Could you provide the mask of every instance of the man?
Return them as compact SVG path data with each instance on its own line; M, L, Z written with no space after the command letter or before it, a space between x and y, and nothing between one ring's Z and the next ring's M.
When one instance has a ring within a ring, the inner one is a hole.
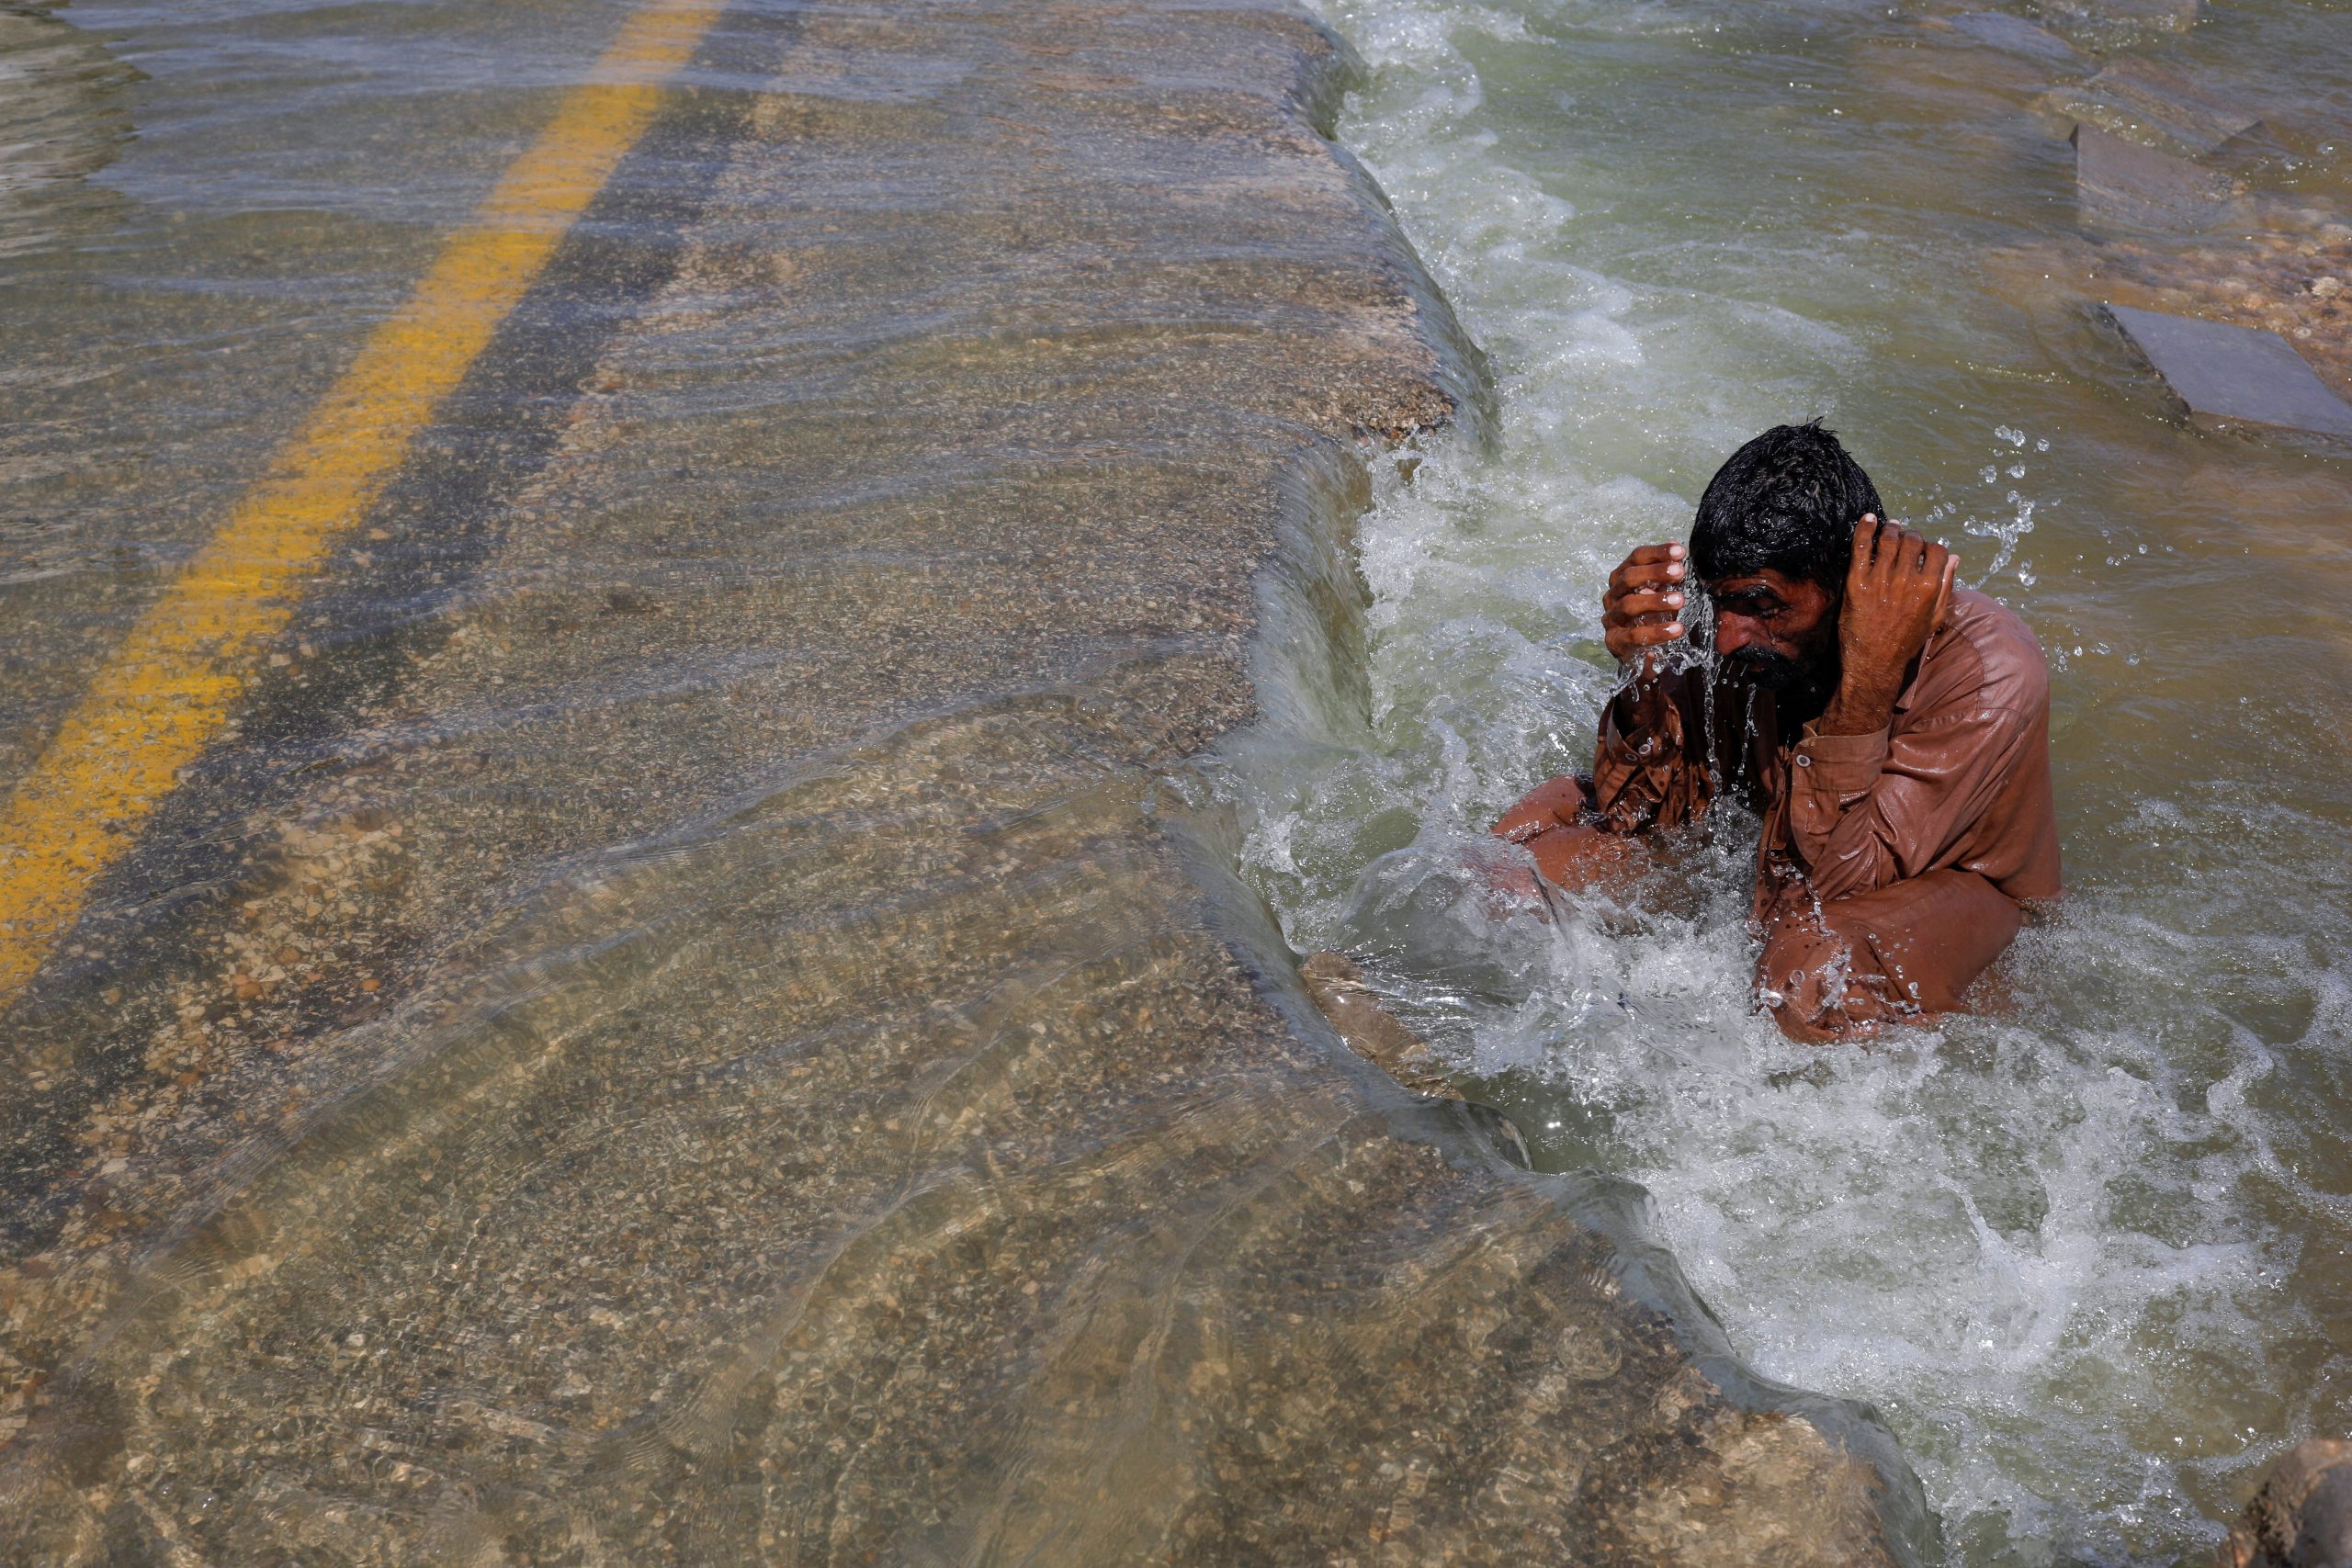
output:
M2027 907L2062 891L2048 759L2048 672L2038 643L2014 613L1956 582L1951 552L1883 518L1875 487L1819 423L1776 427L1745 445L1713 478L1699 506L1690 543L1636 548L1611 576L1603 601L1606 645L1626 669L1625 684L1604 711L1594 776L1553 779L1510 808L1493 831L1529 850L1542 876L1571 892L1625 876L1645 852L1639 839L1700 820L1719 791L1746 800L1762 822L1751 923L1765 943L1756 971L1757 998L1791 1038L1817 1043L1962 1008L1966 989L2014 939ZM1682 637L1690 570L1712 603L1711 661L1661 657Z

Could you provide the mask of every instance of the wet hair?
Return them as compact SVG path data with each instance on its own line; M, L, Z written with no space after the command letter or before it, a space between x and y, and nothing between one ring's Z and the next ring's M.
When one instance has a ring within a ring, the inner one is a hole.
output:
M1865 513L1884 515L1880 499L1868 475L1843 448L1834 434L1817 420L1775 426L1746 443L1720 468L1708 484L1697 510L1688 547L1696 573L1703 582L1770 569L1838 591L1849 564L1854 526Z

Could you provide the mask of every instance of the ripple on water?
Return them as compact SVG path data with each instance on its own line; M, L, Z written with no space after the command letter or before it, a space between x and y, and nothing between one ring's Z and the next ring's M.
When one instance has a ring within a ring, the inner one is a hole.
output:
M34 251L51 242L71 204L86 197L80 183L109 162L130 133L126 91L134 75L82 29L52 16L0 10L0 257Z
M1601 1167L1648 1187L1656 1225L1747 1357L1769 1377L1875 1402L1902 1437L1962 1562L2169 1557L2202 1550L2264 1461L2298 1436L2347 1420L2346 1166L2333 1132L2351 1105L2341 832L2352 805L2326 716L2346 688L2339 643L2251 624L2244 598L2325 522L2300 457L2203 440L2084 377L2085 347L2017 310L1967 258L2066 220L2042 186L2045 128L1979 86L1884 91L1884 7L1455 6L1424 0L1353 0L1332 12L1374 68L1345 125L1494 366L1501 411L1490 441L1439 446L1381 494L1358 543L1369 605L1363 697L1305 655L1264 671L1343 716L1312 744L1264 732L1231 749L1221 781L1244 826L1244 859L1295 947L1363 953L1384 989L1521 1121L1549 1165ZM1598 641L1597 584L1633 543L1679 536L1714 463L1766 423L1828 413L1897 505L1958 547L1966 574L2021 609L2053 655L2058 782L2074 897L2001 971L2002 1008L1868 1052L1800 1050L1746 1013L1745 851L1731 831L1645 910L1590 909L1560 929L1493 918L1463 863L1493 849L1476 830L1533 781L1589 762L1594 716L1612 678ZM2219 45L2231 69L2314 95L2289 8L2253 6ZM2238 521L2245 492L2264 496L2265 536Z

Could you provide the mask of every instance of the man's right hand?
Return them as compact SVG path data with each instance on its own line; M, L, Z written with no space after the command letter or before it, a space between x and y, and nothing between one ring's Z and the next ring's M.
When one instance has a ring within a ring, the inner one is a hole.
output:
M1608 650L1623 664L1643 657L1655 649L1685 637L1687 628L1679 615L1685 603L1686 547L1673 543L1642 547L1633 551L1611 575L1602 599L1604 637Z

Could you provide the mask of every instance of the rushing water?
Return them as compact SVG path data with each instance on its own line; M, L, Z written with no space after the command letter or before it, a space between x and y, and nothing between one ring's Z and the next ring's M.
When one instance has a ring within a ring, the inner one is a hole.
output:
M2092 320L2062 121L2036 108L2051 70L1880 4L1341 0L1329 14L1372 66L1343 125L1494 366L1500 415L1490 444L1441 446L1363 523L1360 563L1372 597L1367 683L1279 667L1308 716L1233 752L1227 786L1245 818L1248 863L1296 947L1370 954L1385 988L1540 1140L1540 1164L1603 1167L1647 1185L1658 1230L1747 1356L1769 1375L1873 1402L1905 1442L1960 1562L2175 1562L2206 1551L2259 1464L2298 1438L2352 1426L2352 987L2346 750L2346 463L2293 443L2199 434ZM1600 579L1631 545L1680 536L1713 465L1760 427L1818 413L1842 433L1897 513L1958 546L1965 576L2023 612L2053 665L2055 770L2072 899L2004 965L2010 1008L1865 1050L1792 1048L1747 1010L1746 849L1729 843L1666 911L1593 910L1563 930L1494 922L1461 871L1483 825L1541 777L1589 765L1595 713L1612 679L1596 626ZM2258 104L2290 145L2251 177L2268 226L2309 249L2345 211L2327 130L2352 114L2352 15L2339 6L2222 5L2188 38L2112 29L2087 41L2158 60Z
M1486 1561L1550 1540L1589 1561L1705 1529L1714 1547L1828 1517L1832 1548L1919 1520L1904 1478L1874 1506L1879 1437L1826 1402L1754 1385L1681 1315L1672 1272L1623 1238L1624 1183L1522 1177L1455 1106L1415 1102L1316 1032L1212 930L1204 890L1237 887L1152 787L1249 715L1257 570L1363 494L1344 438L1440 420L1455 367L1413 331L1417 282L1358 181L1312 132L1331 46L1285 9L738 0L382 497L342 536L214 745L182 775L6 1016L0 1102L0 1561L1324 1562L1340 1541L1407 1560ZM245 491L632 6L117 0L32 24L95 65L41 109L40 138L86 149L7 193L5 500L0 775L21 776L134 616Z
M175 1528L254 1541L465 1545L478 1483L552 1535L634 1511L711 1561L770 1545L842 1441L1012 1476L1086 1472L1108 1427L1009 1374L1002 1428L944 1401L1009 1368L1023 1345L978 1337L928 1392L895 1359L902 1323L1020 1323L1067 1290L1067 1368L1122 1365L1119 1324L1163 1323L1157 1247L1204 1322L1233 1280L1196 1258L1176 1200L1219 1150L1252 1182L1312 1118L1299 1096L1264 1088L1278 1050L1234 1032L1248 988L1179 1024L1221 969L1139 914L1170 884L1136 828L1145 769L1198 742L1191 698L1169 703L1144 652L1222 658L1202 583L1247 602L1219 530L1238 452L1291 451L1295 407L1229 412L1229 426L1171 418L1204 398L1198 366L1254 343L1231 386L1273 385L1331 338L1316 302L1259 288L1244 264L1294 251L1272 203L1259 231L1199 233L1005 170L1115 163L997 97L1039 69L1073 102L1124 77L1077 74L1052 40L934 35L862 8L738 4L685 78L696 112L664 122L278 658L244 735L231 733L62 950L11 1044L11 1247L34 1254L10 1351L90 1366L104 1396L46 1405L74 1505L126 1526L75 1455ZM1249 871L1299 949L1363 952L1487 1098L1510 1106L1544 1164L1637 1177L1736 1347L1773 1377L1875 1403L1905 1443L1965 1562L2177 1561L2294 1437L2352 1421L2352 1104L2341 459L2291 443L2198 434L2081 304L2107 252L2086 243L2069 200L2052 67L1884 6L1371 0L1333 10L1373 72L1342 136L1363 152L1493 362L1492 436L1424 452L1356 543L1372 596L1362 667L1335 671L1278 638L1261 651L1276 718L1218 762ZM216 525L628 7L517 0L0 3L0 765L9 778L38 753L137 610ZM1737 842L1658 910L1499 924L1467 895L1460 858L1527 784L1587 758L1602 668L1595 597L1630 544L1675 536L1721 457L1758 428L1825 413L1905 513L1945 534L2044 637L2056 668L2057 771L2074 898L2007 968L2011 1007L1878 1050L1798 1050L1745 1014L1744 861ZM2328 128L2352 114L2342 6L2222 6L2192 34L2086 34L2100 49L2165 57L2271 114L2290 153L2252 170L2248 225L2338 246L2346 210ZM1097 1159L1167 1213L1140 1213L1099 1256L1075 1190ZM843 1549L890 1539L863 1481L804 1510ZM1166 259L1114 251L1131 218L1185 236ZM1026 1517L1074 1529L1121 1524L1121 1509L1034 1506ZM1024 423L1020 399L1098 398L1057 430ZM0 1438L41 1379L1 1365ZM726 1475L726 1423L779 1390ZM1433 1319L1457 1301L1395 1269L1396 1288ZM91 1334L114 1289L148 1315ZM1035 515L1095 520L1048 549Z

